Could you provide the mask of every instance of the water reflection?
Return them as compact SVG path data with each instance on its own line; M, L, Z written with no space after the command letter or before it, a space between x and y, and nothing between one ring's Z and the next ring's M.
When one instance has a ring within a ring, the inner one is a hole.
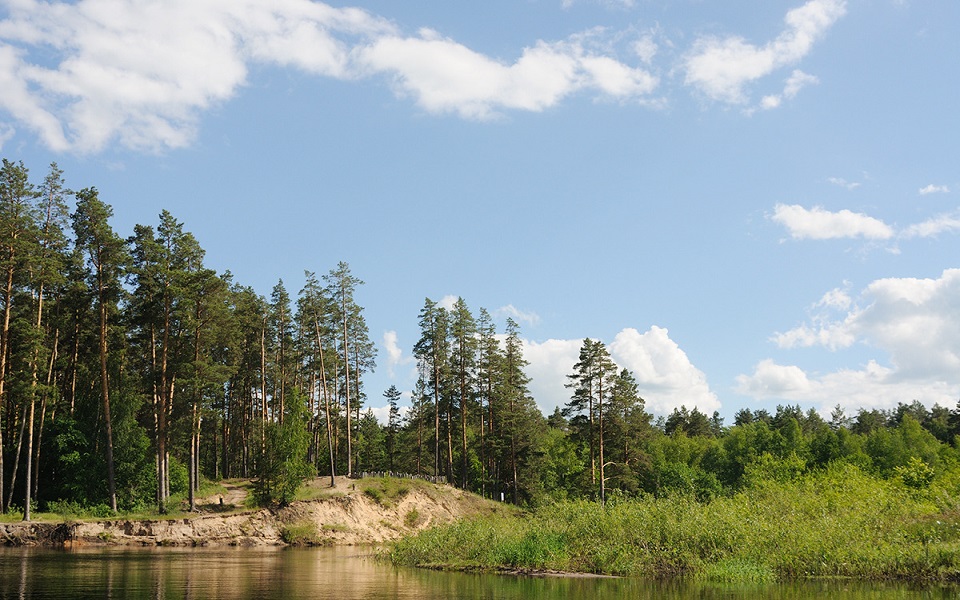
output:
M643 600L682 600L761 599L808 600L815 597L851 600L921 599L957 598L960 589L953 586L914 587L890 584L869 584L846 581L825 581L783 585L740 585L679 582L652 582L633 579L541 578L434 572L414 569L397 569L374 559L367 548L309 549L90 549L61 551L5 548L0 549L0 598L136 598L165 599L298 598L349 600L354 599L511 599L550 598L577 599L632 598Z

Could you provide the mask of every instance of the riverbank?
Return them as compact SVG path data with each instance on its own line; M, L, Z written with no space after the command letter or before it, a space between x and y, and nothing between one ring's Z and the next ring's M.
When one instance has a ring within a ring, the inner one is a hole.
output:
M683 496L613 500L604 507L588 501L561 502L535 510L525 516L479 517L434 528L394 543L390 555L395 564L453 569L498 571L507 569L569 571L651 578L680 577L715 581L756 582L831 577L877 580L960 581L960 507L956 495L945 495L938 491L911 490L895 482L878 480L847 464L790 482L765 482L728 497L721 497L705 503Z
M354 480L339 476L332 488L328 477L308 481L302 493L307 499L296 501L283 508L247 509L247 482L226 482L220 492L198 499L198 512L151 518L78 519L70 518L49 519L32 522L0 523L0 542L10 545L77 546L109 545L158 546L245 546L381 544L425 529L468 517L509 512L508 507L484 500L450 486L405 479L373 478Z

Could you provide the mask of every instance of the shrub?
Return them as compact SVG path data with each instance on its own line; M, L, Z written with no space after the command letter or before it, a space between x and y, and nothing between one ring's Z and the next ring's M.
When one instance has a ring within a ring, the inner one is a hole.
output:
M311 521L302 521L295 523L287 524L281 528L280 533L281 538L285 543L296 546L301 546L316 545L321 543L321 539L316 524Z

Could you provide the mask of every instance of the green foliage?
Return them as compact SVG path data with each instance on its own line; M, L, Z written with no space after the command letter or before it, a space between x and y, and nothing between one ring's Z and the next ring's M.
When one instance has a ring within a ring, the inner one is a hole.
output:
M407 512L404 516L404 523L407 527L412 528L417 527L421 522L421 516L419 512L415 507Z
M492 517L435 528L395 543L390 556L396 563L479 567L491 569L511 567L555 569L638 576L690 575L720 581L768 581L775 578L830 576L870 578L941 579L954 577L960 565L960 545L956 513L941 514L929 503L913 497L902 486L869 475L852 465L838 465L822 472L782 481L770 479L736 494L697 504L680 495L623 499L603 507L597 503L570 501L543 507L524 517Z
M287 403L288 411L282 423L269 423L266 430L264 446L258 457L258 477L254 484L253 495L258 505L265 506L273 504L286 505L293 501L304 479L313 473L313 469L306 459L306 454L311 439L304 419L305 410L302 399L295 393Z
M907 487L918 489L927 488L933 480L935 473L934 469L921 459L914 456L909 459L907 465L898 466L894 468L894 471Z
M410 490L410 482L406 480L388 477L380 477L378 478L367 478L361 479L358 483L364 494L383 507L391 507L395 503L408 494Z
M322 539L318 531L316 523L309 521L301 521L299 522L287 524L281 527L280 532L281 539L286 543L295 546L310 546L322 543Z

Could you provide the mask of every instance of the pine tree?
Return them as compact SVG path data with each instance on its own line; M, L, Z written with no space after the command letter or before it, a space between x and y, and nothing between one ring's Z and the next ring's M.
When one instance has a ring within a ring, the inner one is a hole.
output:
M108 343L111 318L117 311L117 307L122 291L120 279L129 260L125 243L113 230L108 221L112 214L112 208L101 201L95 188L86 188L76 194L77 206L72 218L77 247L84 250L91 269L90 276L95 295L99 318L99 342L100 384L106 440L105 448L108 474L109 501L111 509L116 513L117 505L112 422L111 418L109 364L110 352Z
M0 330L0 512L5 513L9 503L4 501L5 466L3 456L6 452L6 442L10 436L11 416L16 411L9 398L9 383L11 348L11 320L14 309L15 279L19 276L34 246L36 222L34 203L39 193L29 181L29 172L22 162L16 163L3 159L0 171L0 266L3 272L3 321ZM15 463L11 477L15 477L16 467Z
M34 497L34 480L33 471L35 464L39 462L40 438L53 370L53 362L56 357L56 334L51 347L43 343L45 338L44 319L44 302L51 288L59 287L65 280L62 274L65 265L67 241L64 231L68 217L68 211L64 198L65 192L62 174L56 163L52 163L40 191L42 225L40 226L37 253L33 261L34 279L33 283L35 303L34 344L30 367L30 379L27 445L25 476L24 521L31 521L31 504ZM49 355L46 380L42 388L38 381L38 372L45 355ZM38 393L42 394L41 422L35 434L36 402Z
M496 330L489 312L484 308L480 308L477 324L478 336L478 384L479 424L481 456L481 481L480 490L481 496L486 496L486 486L489 480L496 478L496 453L495 442L497 433L495 416L496 406L494 391L502 358L499 342L496 337ZM486 403L486 411L484 407L484 399Z
M315 393L313 387L317 388L324 408L323 417L327 441L331 487L335 487L336 466L333 425L334 417L332 412L328 382L328 370L325 358L325 349L334 345L331 340L334 336L330 321L333 314L333 309L331 301L320 287L314 273L306 271L306 281L298 302L298 317L312 333L311 340L313 344L313 358L307 362L312 373L319 371L319 385L311 385L311 394ZM314 445L317 445L317 435L313 435Z
M530 395L528 387L530 379L523 370L529 364L523 356L523 344L519 337L519 325L512 319L508 317L505 330L506 336L498 381L499 386L496 392L499 403L502 407L501 430L504 446L508 450L509 480L513 504L520 504L522 499L529 501L538 495L538 448L545 426L545 420Z
M347 263L341 262L323 278L327 283L328 294L333 300L333 305L337 321L340 325L340 345L339 352L343 374L340 388L343 392L346 419L347 457L347 475L352 475L354 458L352 439L353 434L352 409L359 410L362 404L361 374L363 369L372 368L373 346L369 339L367 328L362 316L362 309L355 303L354 294L357 286L362 285L363 281L353 276ZM351 359L353 362L353 377L351 377Z
M448 370L450 353L448 339L449 318L446 310L427 297L419 319L421 337L415 345L413 351L418 363L419 369L433 400L434 432L434 474L439 476L441 455L440 448L441 433L440 429L442 405L446 397L445 393L449 383ZM448 461L447 466L452 468L452 461ZM450 469L446 471L449 478Z
M586 409L587 434L590 451L591 483L595 486L599 479L599 489L601 502L605 501L605 448L604 411L610 401L610 397L614 389L614 378L618 370L604 344L587 338L582 344L578 361L574 366L574 372L567 377L571 380L568 386L574 389L571 400L567 407L567 413L581 415Z
M402 395L395 385L391 385L383 394L388 403L388 419L385 434L386 455L388 470L394 471L396 467L396 457L397 451L396 444L401 422L399 406L399 401Z
M450 314L451 360L450 370L455 380L455 391L460 418L461 487L468 490L468 466L469 462L468 443L468 420L471 407L474 402L477 355L478 348L477 325L463 298L458 298Z

